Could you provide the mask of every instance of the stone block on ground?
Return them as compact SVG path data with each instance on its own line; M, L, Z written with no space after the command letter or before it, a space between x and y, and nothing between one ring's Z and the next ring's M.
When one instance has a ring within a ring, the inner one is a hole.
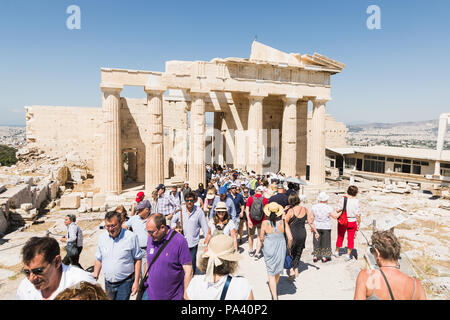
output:
M79 195L74 195L70 194L68 195L63 195L60 200L60 208L63 209L78 209L80 206L80 201L81 199Z
M19 208L22 203L32 203L32 196L31 189L30 185L26 184L22 185L20 185L9 189L1 194L0 195L0 199L8 199L9 206L12 208Z
M106 199L106 195L101 193L100 193L93 195L93 200L92 207L101 207L105 205Z

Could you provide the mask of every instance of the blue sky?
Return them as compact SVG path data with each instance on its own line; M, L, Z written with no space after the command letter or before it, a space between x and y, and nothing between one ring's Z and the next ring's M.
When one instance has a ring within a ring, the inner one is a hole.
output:
M0 4L0 124L25 125L24 105L87 106L97 107L101 106L100 67L111 67L163 71L166 60L210 60L216 57L249 57L251 44L256 34L259 41L286 52L312 53L317 52L346 64L343 72L332 77L332 100L327 105L327 112L340 121L392 122L437 119L441 113L450 111L450 0L419 1L397 0L297 1L200 1L42 0L38 1L2 0ZM381 8L381 30L369 30L366 25L368 6L374 4ZM81 10L81 30L68 30L66 8L71 5L78 5ZM122 94L134 97L144 97L143 90L125 89Z

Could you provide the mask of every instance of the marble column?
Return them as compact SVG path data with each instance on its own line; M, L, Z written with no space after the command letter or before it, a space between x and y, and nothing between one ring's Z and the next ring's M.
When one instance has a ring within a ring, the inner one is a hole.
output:
M101 89L103 94L102 101L102 106L103 120L105 132L105 140L103 168L103 175L102 192L113 195L119 195L122 190L122 181L123 169L121 147L120 113L120 93L123 87L119 85L102 84Z
M147 96L148 122L148 133L146 138L145 175L145 191L149 196L151 193L159 184L164 183L164 145L163 140L164 136L163 127L163 100L162 96L165 90L146 90Z
M325 183L325 112L326 104L327 100L321 100L317 99L313 101L313 107L311 127L311 149L310 180L311 184L316 185L320 185Z
M308 100L299 100L297 103L297 151L296 149L297 156L296 172L302 180L306 180L307 153L307 141L308 133L307 128L308 106Z
M263 120L263 100L265 96L250 95L249 98L248 130L248 156L247 171L253 170L258 174L262 174L263 164L263 148L262 144L263 142L262 138Z
M206 184L205 152L205 100L207 93L203 93L191 92L191 102L190 125L190 138L189 161L189 184L194 190L197 189L199 183Z
M297 157L297 103L298 97L285 97L283 99L284 105L283 109L282 128L282 132L281 161L280 170L288 176L295 177L296 173Z

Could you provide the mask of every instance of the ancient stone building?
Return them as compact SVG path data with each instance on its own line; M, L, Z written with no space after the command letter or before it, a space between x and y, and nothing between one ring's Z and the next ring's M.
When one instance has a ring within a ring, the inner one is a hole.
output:
M319 54L288 54L254 41L252 47L250 59L238 58L217 58L210 61L168 61L164 72L101 68L102 108L46 107L35 106L27 107L27 143L56 156L64 156L75 153L93 171L96 184L104 193L119 194L125 179L145 184L145 189L149 192L159 183L168 179L189 181L193 187L205 180L205 164L213 161L260 173L280 170L291 176L305 177L307 161L310 167L310 184L318 186L325 182L325 147L326 123L334 123L326 120L326 104L331 98L330 76L342 71L345 65ZM120 96L124 86L139 86L147 93L147 99L131 99ZM206 112L214 112L214 130L206 130L205 117ZM308 101L312 106L310 125L308 130ZM126 162L126 179L124 175L124 158Z

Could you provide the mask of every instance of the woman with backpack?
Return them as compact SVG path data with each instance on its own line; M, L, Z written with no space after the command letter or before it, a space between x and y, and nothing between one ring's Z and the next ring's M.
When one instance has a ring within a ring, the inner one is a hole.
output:
M227 207L225 202L218 202L215 209L215 213L213 217L208 224L209 228L208 233L205 238L205 246L210 242L211 238L219 234L224 234L231 237L233 241L235 249L238 253L237 238L237 227L231 218L228 212ZM207 247L205 247L206 251Z
M260 236L260 246L263 252L268 274L269 286L273 300L278 300L277 289L277 283L284 268L284 264L287 250L291 248L293 239L289 226L283 219L284 208L276 202L271 202L263 208L267 219L262 224ZM285 238L287 238L287 244Z
M355 234L359 227L361 220L359 201L356 197L358 190L357 186L352 185L347 188L347 197L344 196L340 201L339 205L336 209L336 219L338 219L338 228L337 232L338 232L336 244L336 250L334 256L338 258L340 249L342 247L345 235L347 232L347 239L348 243L347 248L347 255L344 261L348 261L352 259L352 252L354 248L354 240ZM343 223L340 222L339 219L342 216ZM345 217L345 213L346 211L346 220Z

